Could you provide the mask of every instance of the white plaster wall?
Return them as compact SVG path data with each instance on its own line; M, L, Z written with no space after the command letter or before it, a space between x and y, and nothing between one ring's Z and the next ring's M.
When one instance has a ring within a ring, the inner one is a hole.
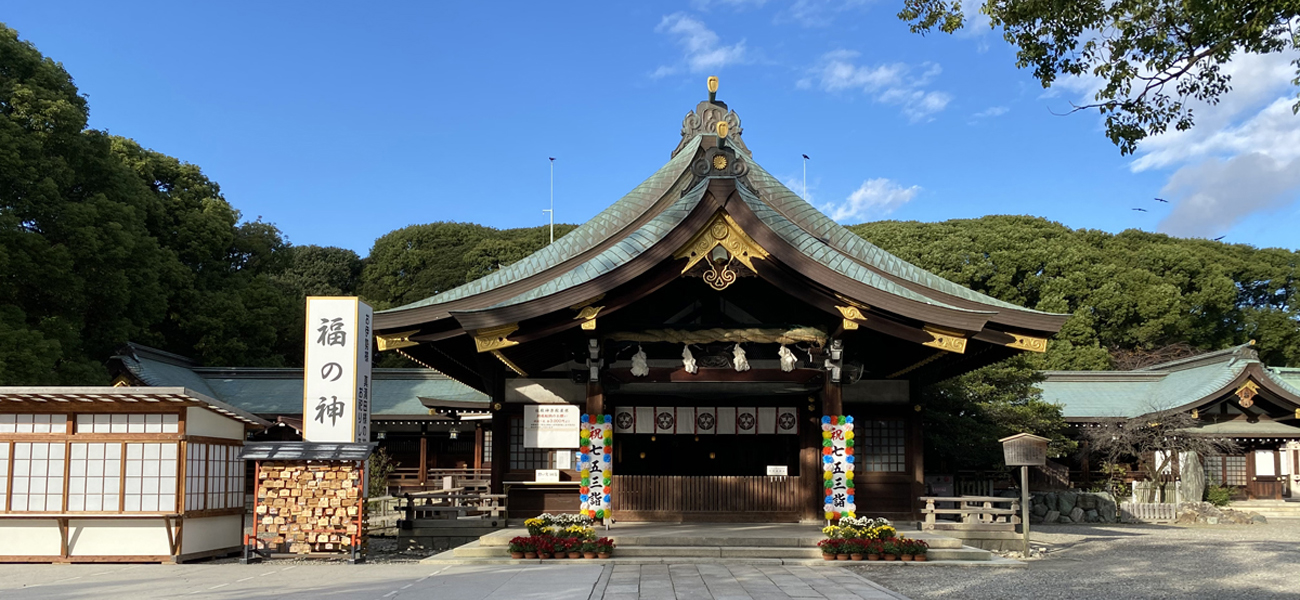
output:
M162 556L171 555L166 526L163 519L70 519L69 524L69 552L71 556Z
M184 530L182 538L182 554L187 554L234 547L241 545L242 541L243 523L241 515L229 515L225 516L200 518L186 518L184 522Z
M61 549L61 537L56 521L51 519L13 520L0 520L0 556L59 556Z
M188 407L186 415L186 434L191 435L235 439L240 440L244 439L244 424L240 421L229 418L202 407Z
M516 379L507 381L505 393L505 402L511 403L557 404L562 403L574 403L583 404L586 400L586 389L585 384L576 384L567 379L548 379L544 380L522 379Z

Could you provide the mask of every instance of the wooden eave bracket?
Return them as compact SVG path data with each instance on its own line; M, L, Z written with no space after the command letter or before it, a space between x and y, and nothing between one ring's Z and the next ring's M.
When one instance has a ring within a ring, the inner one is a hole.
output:
M383 351L394 350L418 345L418 342L411 340L410 337L416 334L420 331L417 329L395 333L376 335L377 346L379 351Z

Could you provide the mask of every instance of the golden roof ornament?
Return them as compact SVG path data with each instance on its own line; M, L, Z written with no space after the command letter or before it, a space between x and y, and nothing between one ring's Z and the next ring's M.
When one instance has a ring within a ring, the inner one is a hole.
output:
M718 121L715 126L715 130L720 138L724 139L728 136L729 127L728 123L725 121Z
M707 80L707 87L709 94L709 101L713 103L716 99L716 93L718 89L719 79L717 76L710 76Z

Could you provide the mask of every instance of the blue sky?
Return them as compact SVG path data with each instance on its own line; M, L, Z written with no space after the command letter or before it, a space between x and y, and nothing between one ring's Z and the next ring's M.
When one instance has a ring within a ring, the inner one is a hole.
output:
M846 224L883 218L931 221L996 214L1032 214L1075 226L1115 232L1133 228L1265 246L1300 248L1300 117L1291 116L1290 56L1242 57L1230 64L1236 90L1227 102L1197 111L1201 126L1191 132L1159 136L1125 158L1107 141L1095 114L1062 115L1072 102L1086 99L1094 82L1075 79L1044 91L1028 72L1015 69L1013 51L997 34L978 27L956 36L911 34L895 16L899 1L853 2L726 0L669 3L555 2L266 3L50 2L7 3L0 19L68 69L91 104L91 126L136 139L143 145L201 166L245 217L273 221L296 244L338 245L366 254L375 238L404 225L437 221L469 221L502 228L545 224L548 199L548 157L555 157L556 220L580 223L623 195L665 162L679 139L681 118L705 96L705 77L721 76L720 98L741 115L747 144L764 167L800 190L801 154L808 154L808 193L816 205Z

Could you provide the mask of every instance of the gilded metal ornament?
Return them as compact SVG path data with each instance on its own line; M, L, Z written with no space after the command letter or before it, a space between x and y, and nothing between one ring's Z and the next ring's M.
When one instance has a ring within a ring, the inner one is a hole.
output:
M410 340L410 336L416 334L420 330L411 330L402 332L387 334L381 334L376 336L377 347L379 351L393 350L417 345L420 343Z
M967 340L961 332L954 331L941 328L931 325L924 325L923 330L932 336L931 341L924 342L923 345L937 348L943 350L956 353L964 353L967 345Z
M726 169L728 163L726 155L719 154L714 156L712 161L712 165L715 170L721 171Z
M487 352L518 345L518 342L507 339L509 335L520 328L516 322L499 326L475 330L474 339L478 353Z
M738 261L753 271L753 259L766 259L771 255L745 233L725 211L719 210L704 227L674 254L674 259L688 258L688 262L681 271L685 273L701 261L708 260L711 268L702 275L705 283L715 290L724 290L738 279L737 273L730 268L732 261ZM726 253L725 258L713 258L714 250L720 247Z
M1253 399L1258 393L1259 387L1254 381L1247 381L1236 390L1235 394L1239 399L1239 405L1244 408L1250 408L1253 404Z
M1047 339L1039 337L1025 335L1007 332L1014 338L1014 341L1006 344L1007 347L1025 350L1033 352L1044 353L1047 349Z
M855 330L859 328L859 321L865 321L868 319L857 306L849 305L851 306L836 306L836 308L841 314L843 318L842 325L843 329L848 330Z
M581 309L578 315L574 316L574 320L584 320L580 327L584 330L595 330L596 326L596 315L605 307L601 306L586 306Z

